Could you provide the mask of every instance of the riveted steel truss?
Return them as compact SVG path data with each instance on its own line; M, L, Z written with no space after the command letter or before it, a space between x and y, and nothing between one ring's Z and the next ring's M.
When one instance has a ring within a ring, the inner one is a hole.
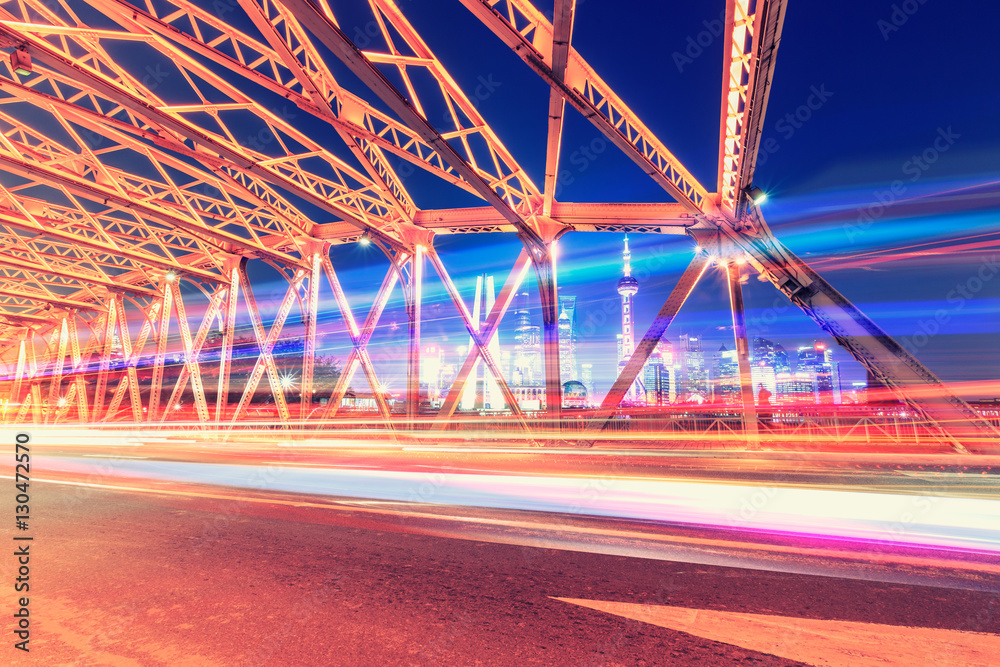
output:
M549 86L544 181L539 189L401 8L391 0L369 0L344 9L324 0L172 0L138 3L121 0L0 1L0 48L30 57L28 68L0 58L0 350L7 421L156 422L234 423L257 415L316 423L342 416L358 368L385 429L419 416L424 263L433 267L473 342L436 417L442 425L452 416L478 363L485 366L523 429L528 422L488 346L529 268L534 269L543 311L545 390L550 416L558 417L562 404L557 318L557 238L572 230L692 235L721 258L746 257L746 270L728 261L727 275L740 368L744 436L756 440L742 313L741 271L752 269L778 288L958 448L977 449L1000 434L776 238L744 192L751 183L785 11L785 0L727 0L716 193L704 188L572 45L575 0L555 0L552 22L528 0L458 0ZM659 204L576 204L555 199L566 109L584 116L675 200ZM516 233L524 247L485 321L476 323L434 246L435 234ZM407 317L405 410L391 406L368 347L398 282ZM604 427L709 261L697 255L592 420L592 428ZM360 241L375 243L389 259L387 272L363 320L356 320L357 299L341 283L330 247ZM401 174L416 168L484 202L479 208L422 209ZM335 310L350 349L333 385L320 387L316 345ZM282 301L262 307L254 293L255 266L275 267L287 283ZM363 23L363 44L338 21L339 11ZM284 357L292 329L300 342L293 372Z

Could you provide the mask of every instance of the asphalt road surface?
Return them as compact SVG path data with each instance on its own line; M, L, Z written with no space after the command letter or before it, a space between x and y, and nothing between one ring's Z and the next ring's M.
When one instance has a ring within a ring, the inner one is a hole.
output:
M748 533L716 528L534 512L350 499L123 477L90 481L67 474L32 483L30 654L13 649L16 637L8 631L0 659L11 664L59 665L990 665L1000 656L1000 575L994 555L879 544ZM10 555L0 560L8 629L17 602L12 587L18 565ZM13 493L2 497L4 516L14 515Z

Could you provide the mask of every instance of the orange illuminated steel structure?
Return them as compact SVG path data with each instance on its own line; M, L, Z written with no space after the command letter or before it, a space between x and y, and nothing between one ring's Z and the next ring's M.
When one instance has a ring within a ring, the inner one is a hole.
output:
M386 429L396 424L367 346L398 281L408 318L407 417L418 416L422 285L425 261L434 268L474 342L437 416L441 423L450 418L475 365L481 361L493 375L517 423L529 427L488 345L529 269L536 275L543 311L545 385L550 416L558 422L561 403L555 242L568 231L688 234L705 250L694 258L590 423L594 433L604 426L713 257L746 257L748 266L726 266L742 386L744 435L752 447L756 434L740 284L742 272L752 268L792 300L957 449L979 450L1000 439L1000 433L773 236L748 192L785 13L785 0L727 0L716 193L705 189L571 45L574 0L556 0L552 22L526 0L459 0L477 19L540 76L550 89L544 184L539 190L398 6L390 0L356 2L351 19L366 20L366 44L356 44L343 30L329 0L234 0L227 4L173 0L138 5L122 0L24 1L0 6L0 44L13 55L0 72L0 320L8 421L167 421L190 382L198 422L240 421L266 374L279 420L335 418L357 369L362 370ZM578 204L555 201L563 122L568 102L675 200L660 204ZM524 247L483 326L475 322L433 245L436 234L513 232ZM354 313L329 255L331 245L372 241L389 259L389 269L366 315ZM334 389L317 404L314 389L317 325L323 281L334 295L352 349ZM405 163L485 201L483 207L423 211L416 205L394 166ZM280 378L274 350L296 303L304 333L301 381L294 390ZM251 261L271 264L288 282L287 292L266 329L246 269ZM229 403L237 315L250 320L258 356L235 407ZM181 338L183 363L169 396L162 395L171 327ZM201 292L200 321L190 322L180 282ZM218 332L222 341L210 364L203 358L207 340ZM203 375L209 364L217 377L213 407ZM350 70L351 92L334 75ZM288 404L292 391L298 391L298 414Z

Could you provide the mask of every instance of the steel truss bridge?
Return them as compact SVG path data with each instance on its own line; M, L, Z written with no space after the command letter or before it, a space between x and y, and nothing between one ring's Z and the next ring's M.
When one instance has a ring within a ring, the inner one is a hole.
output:
M398 282L409 319L406 418L418 417L422 279L428 266L439 275L474 343L433 423L447 423L477 362L494 376L512 416L504 422L530 432L537 417L523 414L488 346L528 271L534 271L543 310L544 370L549 424L561 423L556 244L565 232L610 231L688 235L700 247L601 406L580 422L594 433L611 422L623 397L691 291L713 261L726 269L743 399L726 429L751 446L761 437L750 378L741 278L751 270L774 285L897 396L928 437L961 451L982 452L1000 442L1000 432L774 236L749 195L786 7L785 0L726 0L717 179L712 190L700 183L572 46L575 0L555 0L552 21L527 0L455 0L483 25L483 39L499 39L549 86L545 181L535 184L393 0L358 2L349 11L365 13L365 45L352 42L330 0L147 0L9 0L0 3L0 44L9 55L0 66L0 354L7 423L168 423L181 394L191 391L197 423L213 428L245 419L265 375L281 422L335 420L351 380L362 371L387 430L403 422L385 401L367 345ZM576 204L554 200L565 114L580 113L663 189L672 202L659 204ZM513 232L524 246L483 325L478 327L434 247L437 234ZM329 254L331 246L363 239L381 247L391 264L375 300L363 312L352 308ZM342 374L324 402L313 393L320 283L328 283L353 346ZM484 201L481 207L420 210L392 164L408 164ZM295 305L305 332L299 387L282 386L274 347ZM261 320L247 266L264 261L283 273L289 286L270 327ZM244 387L230 388L235 321L240 310L251 320L258 355ZM179 283L196 285L208 304L200 321L189 320ZM184 366L164 387L170 330L181 336ZM275 108L279 100L308 115L309 123L293 123ZM222 333L219 353L207 358L205 340ZM350 72L349 91L333 74ZM243 141L249 128L261 140Z

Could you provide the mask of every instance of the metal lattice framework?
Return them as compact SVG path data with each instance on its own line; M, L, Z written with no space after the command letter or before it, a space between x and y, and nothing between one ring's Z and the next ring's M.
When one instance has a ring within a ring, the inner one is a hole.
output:
M213 3L182 0L12 0L0 2L0 44L11 56L0 64L0 356L7 367L7 420L101 422L125 417L135 421L165 421L190 383L199 422L237 421L245 415L265 375L280 419L332 418L360 368L387 428L394 427L367 346L397 282L401 284L409 322L407 415L417 416L422 276L428 262L440 277L474 343L437 417L450 418L477 362L488 367L516 420L527 423L488 345L529 269L534 269L543 308L544 363L548 412L558 419L561 403L554 243L567 231L688 234L723 262L740 255L957 448L975 450L999 439L1000 434L920 363L776 239L748 195L785 13L785 0L727 0L717 191L707 191L571 45L575 2L556 0L552 22L527 0L459 0L462 4L550 87L544 184L538 188L394 1L354 2L352 17L364 12L366 45L353 43L328 0L228 0ZM660 204L578 204L555 201L566 106L585 117L675 200ZM435 235L512 231L525 246L483 326L475 321L434 248ZM329 255L330 246L363 238L379 244L391 261L383 282L366 314L353 311ZM333 294L353 348L324 407L317 409L313 393L319 290L324 281ZM705 253L696 255L590 424L602 429L708 265ZM406 163L483 200L479 208L420 210L393 166ZM726 265L742 387L744 433L751 443L757 438L738 264ZM296 303L305 332L297 415L274 359L275 346ZM285 275L289 287L268 330L262 321L246 267L250 261L266 261ZM258 355L239 400L229 401L236 313L249 316ZM184 361L168 397L162 391L171 328L181 338ZM193 283L208 301L199 321L189 320L179 284ZM210 365L217 377L211 406L203 373ZM223 342L208 356L206 342L218 329Z

